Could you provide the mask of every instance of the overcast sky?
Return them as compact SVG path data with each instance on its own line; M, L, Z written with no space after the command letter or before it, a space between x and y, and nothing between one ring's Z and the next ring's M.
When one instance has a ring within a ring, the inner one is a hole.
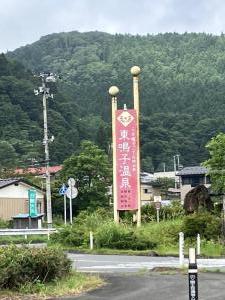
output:
M56 32L69 31L77 30L83 32L97 30L111 33L152 34L168 32L204 32L218 34L225 31L225 0L0 0L0 52L5 52L8 50L13 50L24 45L29 44L37 40L42 36Z

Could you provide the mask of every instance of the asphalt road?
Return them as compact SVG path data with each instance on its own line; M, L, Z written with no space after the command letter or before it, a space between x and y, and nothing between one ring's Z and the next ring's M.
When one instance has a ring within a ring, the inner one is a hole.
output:
M137 256L115 255L100 255L78 254L69 254L69 256L73 262L73 267L80 271L86 272L109 273L118 273L137 272L144 269L148 270L152 269L156 267L179 267L179 259L172 257L159 257ZM198 259L198 268L225 268L225 259ZM188 260L186 258L185 262L186 266L188 264Z
M112 274L102 275L105 279L107 283L104 287L84 294L76 297L61 298L61 299L74 300L188 300L188 286L187 275L180 274L172 275L163 275L153 272L152 273L143 275L132 273L124 275L120 274ZM225 275L217 273L199 273L199 299L204 300L225 300L225 295L224 289L225 283Z

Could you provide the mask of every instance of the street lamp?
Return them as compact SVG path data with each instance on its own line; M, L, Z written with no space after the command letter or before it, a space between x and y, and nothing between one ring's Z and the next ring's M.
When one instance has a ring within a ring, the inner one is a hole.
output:
M42 84L39 88L34 90L34 94L36 95L40 95L40 93L43 97L43 108L44 130L44 134L43 143L45 151L45 165L46 169L45 170L46 187L46 191L47 213L47 222L48 228L52 228L52 214L51 195L51 185L50 181L49 162L49 142L51 142L55 139L53 135L49 140L48 135L47 114L47 107L46 100L49 98L53 98L53 94L50 94L50 88L47 87L46 84L47 83L56 81L56 76L52 73L41 73L38 77L42 79Z
M114 213L114 219L115 223L119 223L119 213L117 209L117 188L116 177L117 179L116 170L116 141L115 116L117 108L117 96L119 92L119 88L116 86L111 86L108 91L112 99L112 135L113 155L113 193Z
M130 70L131 73L133 78L133 89L134 107L135 111L136 109L137 119L137 125L136 129L137 141L137 173L138 179L137 183L138 197L138 208L136 217L137 219L137 226L141 226L141 196L140 177L140 173L141 169L140 162L140 134L139 123L140 113L139 94L139 76L141 72L141 70L139 66L133 66Z

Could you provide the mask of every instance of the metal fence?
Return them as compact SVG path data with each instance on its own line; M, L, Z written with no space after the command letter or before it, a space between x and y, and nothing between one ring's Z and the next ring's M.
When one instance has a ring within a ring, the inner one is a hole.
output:
M15 236L24 235L26 240L28 235L47 235L49 240L50 233L51 234L57 232L57 230L53 228L52 229L48 229L42 228L44 229L0 229L0 236Z

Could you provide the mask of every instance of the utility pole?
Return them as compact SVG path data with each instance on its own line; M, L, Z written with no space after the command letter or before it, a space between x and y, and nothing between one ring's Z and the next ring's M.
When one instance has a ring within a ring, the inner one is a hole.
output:
M180 162L179 157L181 156L179 154L175 155L177 156L177 168L179 171Z
M52 228L52 215L51 194L51 184L50 180L49 163L50 160L49 155L49 142L53 142L54 138L54 136L52 136L49 140L48 135L47 114L47 101L48 97L53 98L53 94L50 94L50 88L46 87L46 83L51 82L55 82L56 78L54 74L52 73L42 73L38 76L41 78L42 82L42 86L37 89L39 90L34 90L35 95L37 95L41 94L43 97L43 111L44 131L44 135L43 142L45 154L45 169L46 191L47 213L47 222L48 228Z
M174 182L175 186L175 190L177 188L176 179L176 155L173 156L174 162L174 175L175 173L174 177L175 175L174 179L175 181Z
M177 154L173 156L174 161L174 165L175 179L175 190L177 188L176 175L176 171L180 169L179 168L180 163L179 156L181 155Z

